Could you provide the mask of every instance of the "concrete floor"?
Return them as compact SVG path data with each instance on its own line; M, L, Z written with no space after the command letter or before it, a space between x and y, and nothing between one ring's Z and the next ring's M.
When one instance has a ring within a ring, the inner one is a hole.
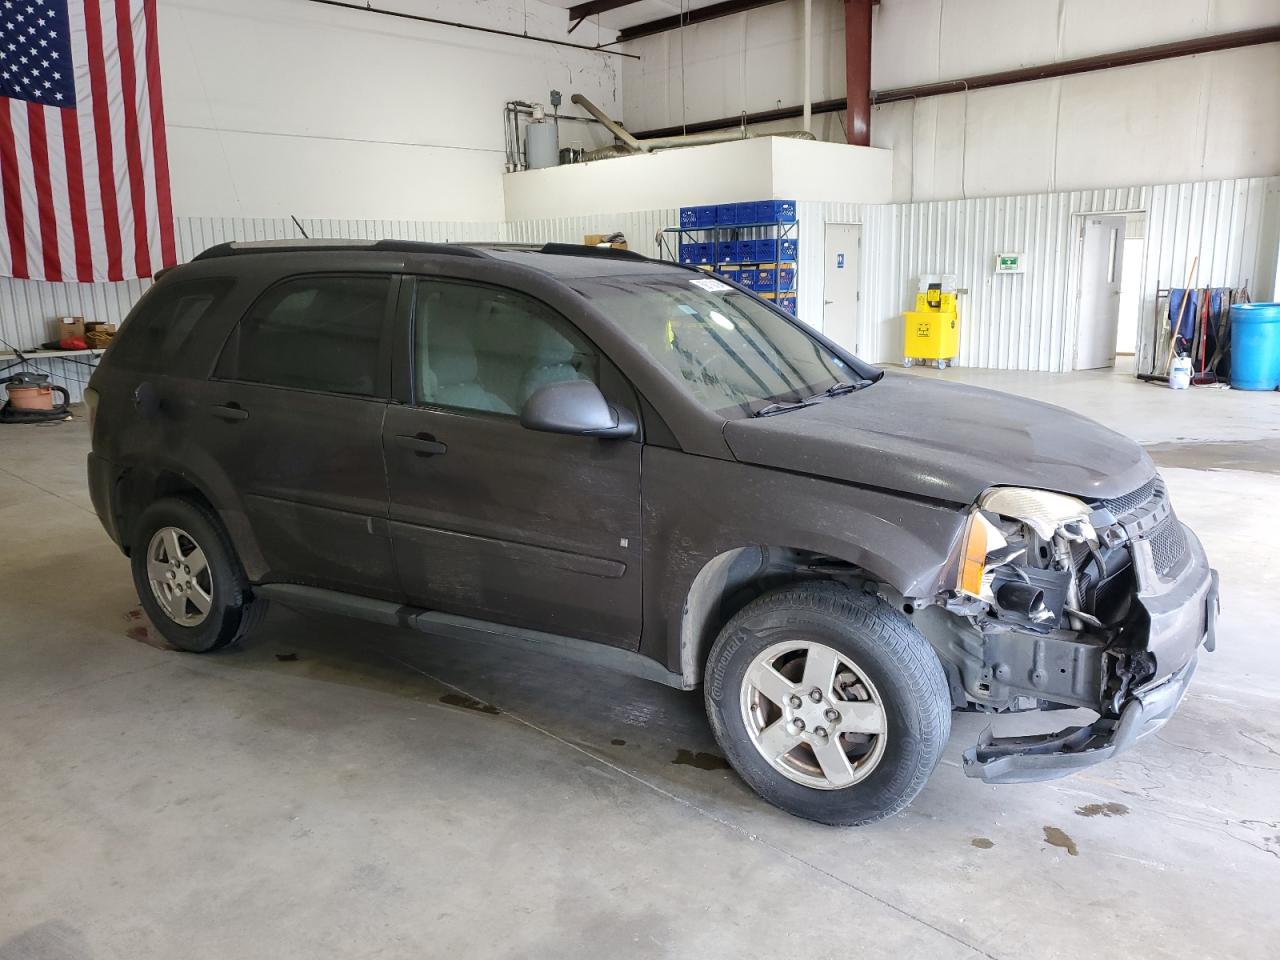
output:
M1055 783L995 788L963 778L957 762L984 722L958 715L945 761L911 809L888 822L854 831L794 820L764 805L721 765L697 695L481 646L457 648L416 635L275 609L249 647L200 658L165 650L139 613L126 564L99 528L84 490L85 423L0 428L0 960L145 958L754 957L1274 957L1280 932L1280 650L1274 625L1280 565L1280 397L1206 388L1178 393L1109 373L1055 376L955 370L925 375L980 383L1077 406L1147 444L1163 468L1181 517L1199 532L1223 577L1220 649L1206 658L1181 712L1158 734L1113 763ZM1061 725L1061 715L997 723L997 731Z

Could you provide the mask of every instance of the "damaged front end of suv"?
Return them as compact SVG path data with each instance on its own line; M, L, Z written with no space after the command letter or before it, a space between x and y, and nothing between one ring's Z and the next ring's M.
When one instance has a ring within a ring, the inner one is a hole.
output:
M978 497L955 551L953 584L936 598L916 603L913 620L935 647L947 671L955 708L992 713L1078 708L1097 712L1097 720L1041 736L995 738L989 728L964 756L965 774L997 784L1055 778L1108 758L1163 724L1178 706L1194 672L1200 645L1212 651L1218 603L1218 581L1196 536L1175 517L1163 481L1157 476L1124 497L1090 502L1050 491L994 486Z

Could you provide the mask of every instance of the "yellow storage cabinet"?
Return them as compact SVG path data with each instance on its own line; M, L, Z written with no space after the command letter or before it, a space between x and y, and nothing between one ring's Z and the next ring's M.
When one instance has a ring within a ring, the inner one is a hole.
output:
M954 360L958 353L958 318L955 279L950 276L925 275L921 277L914 310L904 311L904 366L910 367L917 362L932 363L940 369Z

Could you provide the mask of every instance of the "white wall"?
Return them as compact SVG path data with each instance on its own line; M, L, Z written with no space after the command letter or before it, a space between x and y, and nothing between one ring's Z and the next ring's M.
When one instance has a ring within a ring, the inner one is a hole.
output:
M885 105L872 111L872 144L894 149L896 201L929 200L1274 175L1280 165L1280 43L1061 78ZM874 90L938 81L1272 24L1279 18L1275 0L1017 0L887 0L874 8L872 82ZM799 104L802 78L801 4L794 0L624 45L642 59L623 64L624 112L629 128L639 130ZM843 4L838 0L814 0L813 100L844 96ZM844 140L843 113L815 117L814 134L829 140ZM797 127L797 118L761 128Z
M551 87L563 91L567 113L570 94L580 91L609 111L617 111L620 72L616 56L330 7L299 0L159 0L162 73L175 212L180 216L317 217L484 221L503 219L501 177L504 171L503 104L512 98L545 103ZM564 39L567 21L564 10L531 0L435 0L382 0L380 7ZM562 137L591 147L612 141L593 125L562 123ZM578 32L570 42L595 42Z

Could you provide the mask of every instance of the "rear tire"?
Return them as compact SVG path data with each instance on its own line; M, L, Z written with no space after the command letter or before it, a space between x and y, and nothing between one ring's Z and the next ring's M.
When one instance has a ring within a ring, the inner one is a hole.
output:
M160 499L145 509L133 526L130 555L133 577L141 605L164 639L180 650L197 653L211 652L241 640L263 619L268 602L253 597L250 586L228 537L215 513L203 502L182 497Z
M944 672L932 647L903 614L874 594L860 593L830 581L782 587L751 602L725 626L709 654L705 682L706 707L716 739L735 770L764 799L793 815L832 825L863 825L893 815L907 806L921 790L938 763L949 736L951 703Z

